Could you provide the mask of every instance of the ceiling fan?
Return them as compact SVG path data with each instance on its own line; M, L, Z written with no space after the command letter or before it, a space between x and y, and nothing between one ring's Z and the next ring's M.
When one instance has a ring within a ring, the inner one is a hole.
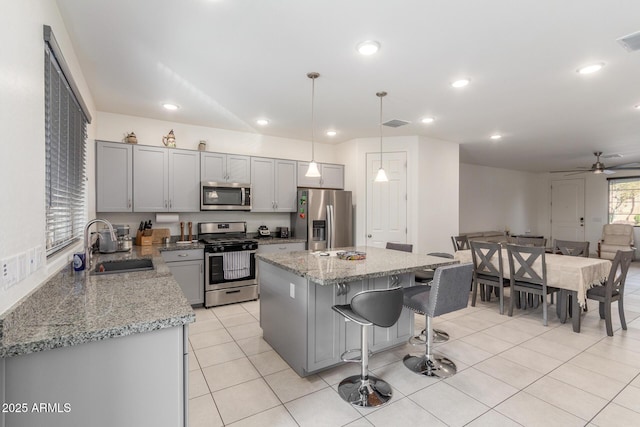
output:
M576 174L580 173L591 172L595 174L613 174L620 170L640 170L640 163L636 162L607 167L600 161L600 157L603 153L598 151L593 153L596 157L596 161L590 168L584 167L579 167L573 170L569 170L551 171L551 173L565 173Z

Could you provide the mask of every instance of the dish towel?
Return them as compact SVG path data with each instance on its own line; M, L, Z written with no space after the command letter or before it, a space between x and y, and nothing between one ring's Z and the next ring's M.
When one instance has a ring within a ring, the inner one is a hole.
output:
M250 253L247 251L239 251L235 252L223 253L223 272L225 280L230 280L239 279L250 275Z

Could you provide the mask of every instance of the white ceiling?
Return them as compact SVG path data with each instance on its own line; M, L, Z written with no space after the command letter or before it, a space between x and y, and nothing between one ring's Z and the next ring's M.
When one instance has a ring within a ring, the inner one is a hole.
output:
M384 136L421 135L460 143L462 162L522 170L545 171L591 165L595 160L591 152L620 153L624 158L602 159L607 166L640 161L640 111L632 108L640 102L640 52L627 52L615 39L640 30L640 1L626 0L402 0L109 0L57 0L98 110L103 111L291 138L311 140L311 82L305 75L312 70L322 74L316 82L316 142L331 143L379 135L379 100L374 93L385 90L383 121L395 118L412 122L397 129L384 127ZM365 57L356 53L356 43L369 39L380 41L381 49L375 56ZM575 69L594 62L605 62L602 72L581 76ZM460 77L471 78L470 86L454 90L448 83ZM181 106L177 112L165 112L160 106L167 101ZM266 127L255 126L255 120L264 116L272 122ZM430 125L419 123L423 116L435 116L436 122ZM496 143L488 138L496 131L505 136ZM330 127L339 131L335 138L323 134Z

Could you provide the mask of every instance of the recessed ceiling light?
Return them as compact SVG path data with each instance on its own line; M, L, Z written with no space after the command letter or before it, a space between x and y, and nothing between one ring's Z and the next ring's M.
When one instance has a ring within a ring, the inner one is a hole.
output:
M360 54L368 56L369 55L375 54L380 48L380 43L376 41L371 40L367 40L360 43L356 46L357 50Z
M256 119L256 124L260 125L261 126L265 126L269 124L269 120L265 119L258 119L257 121Z
M500 140L502 137L502 135L498 134L494 134L490 136L490 139L495 140Z
M174 104L166 103L162 105L165 109L173 111L174 110L176 110L180 107Z
M470 80L468 79L460 79L451 83L451 86L455 88L461 88L467 86L470 82Z
M576 71L580 74L590 74L596 72L600 70L604 67L604 63L598 63L594 64L591 64L580 68Z
M337 135L337 132L334 130L328 130L326 133L327 136L331 136L332 137Z
M426 117L422 119L421 118L421 122L425 124L429 124L434 122L435 120L435 118L431 117Z

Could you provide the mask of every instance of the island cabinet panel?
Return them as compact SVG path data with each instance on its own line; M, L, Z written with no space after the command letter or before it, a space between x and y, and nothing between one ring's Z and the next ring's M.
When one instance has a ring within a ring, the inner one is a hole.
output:
M369 343L371 351L377 351L388 347L389 343L398 342L405 342L411 337L412 311L404 307L397 323L389 328L375 327L373 329L372 336ZM371 279L369 281L370 285L370 289L386 289L395 287L399 285L403 287L409 287L414 283L413 274L403 274Z
M356 293L369 289L385 289L399 285L410 286L413 282L413 274L366 279L342 283L338 285L323 285L313 282L263 261L259 261L261 298L260 322L263 330L263 337L300 376L305 376L341 363L341 356L346 350L360 350L360 326L354 322L346 321L344 317L332 310L333 305L348 304ZM411 320L411 311L404 310L398 323L390 328L373 327L369 332L371 351L379 351L398 345L404 344L413 332L413 324Z
M307 375L307 303L309 298L306 279L272 265L263 261L259 261L260 307L260 324L263 329L263 337L294 370L301 376Z
M83 426L102 427L125 426L148 426L169 427L186 426L187 383L185 378L188 345L186 341L187 334L186 326L159 330L12 357L4 359L4 402L28 402L29 407L26 413L4 413L4 425L14 427L46 426L51 427Z

